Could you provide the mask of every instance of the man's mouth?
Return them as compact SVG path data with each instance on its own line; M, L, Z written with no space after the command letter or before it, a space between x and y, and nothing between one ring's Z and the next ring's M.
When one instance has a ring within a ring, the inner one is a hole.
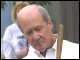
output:
M36 42L35 41L34 46L39 47L41 46L41 42Z
M44 42L44 40L36 40L38 41L34 41L33 44L35 47L41 47Z

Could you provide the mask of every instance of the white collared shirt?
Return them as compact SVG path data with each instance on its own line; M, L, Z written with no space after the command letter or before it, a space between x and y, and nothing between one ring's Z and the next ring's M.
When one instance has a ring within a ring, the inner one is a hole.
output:
M3 45L2 43L3 46L1 47L3 52L2 51L3 55L4 53L5 59L12 59L13 55L15 55L14 52L18 52L21 51L22 48L27 47L26 45L27 45L26 41L27 43L26 39L25 39L23 34L15 22L14 24L12 24L6 28L4 35L2 39L3 43L2 41ZM14 50L16 51L13 51ZM15 58L14 57L14 59L15 59Z
M62 52L61 59L79 59L79 44L77 44L64 40L63 41ZM56 55L57 47L57 39L56 41L52 48L48 49L46 53L46 56L45 57L41 55L39 51L37 51L32 47L30 46L28 55L22 59L56 59Z

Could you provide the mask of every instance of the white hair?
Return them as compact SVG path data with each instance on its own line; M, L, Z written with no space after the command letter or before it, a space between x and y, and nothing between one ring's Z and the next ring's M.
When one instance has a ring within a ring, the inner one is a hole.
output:
M35 5L38 9L41 14L43 19L47 22L49 20L51 20L51 18L47 10L41 6L36 4Z

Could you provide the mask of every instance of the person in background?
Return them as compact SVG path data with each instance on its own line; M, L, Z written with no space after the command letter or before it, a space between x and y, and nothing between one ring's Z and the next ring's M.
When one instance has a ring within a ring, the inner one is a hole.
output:
M22 59L56 59L57 47L57 40L54 36L54 32L52 32L54 22L53 24L52 21L52 20L46 9L41 6L36 4L31 4L33 5L29 5L20 10L18 14L17 13L17 17L18 21L17 19L17 24L20 26L25 37L29 43L30 45L28 55ZM77 44L70 42L66 40L63 40L62 51L61 59L79 59L79 44Z
M12 15L13 24L12 24L6 28L4 35L2 41L3 39L2 44L2 48L5 59L21 59L26 56L27 56L28 52L28 43L26 39L24 37L23 33L21 31L20 27L16 24L17 20L16 16L17 18L17 14L20 10L21 9L29 4L29 3L22 1L19 2L17 2L13 8L12 10L12 14L11 17ZM16 57L14 57L15 54ZM14 51L13 52L13 50L14 50Z

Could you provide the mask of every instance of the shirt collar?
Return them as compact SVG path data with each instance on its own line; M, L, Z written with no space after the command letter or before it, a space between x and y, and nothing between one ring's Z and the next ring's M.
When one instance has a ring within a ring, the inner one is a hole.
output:
M48 49L46 53L46 56L48 52L52 51L53 53L56 52L57 46L57 40L56 40L53 46L51 47L53 48ZM39 51L34 49L34 53L39 57L45 57L41 55Z
M52 48L56 50L57 48L57 38Z

